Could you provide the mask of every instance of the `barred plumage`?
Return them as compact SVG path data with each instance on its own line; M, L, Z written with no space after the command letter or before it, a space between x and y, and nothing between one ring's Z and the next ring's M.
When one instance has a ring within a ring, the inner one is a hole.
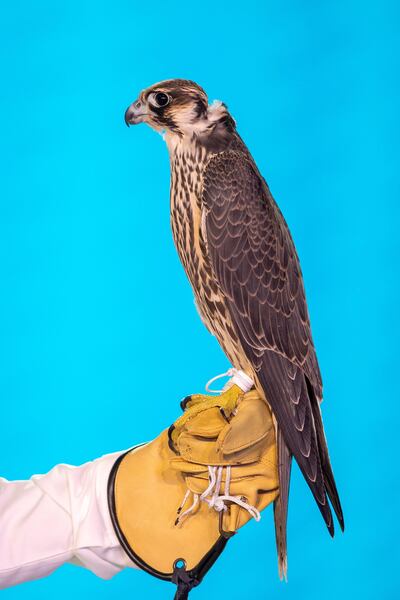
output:
M236 124L223 103L216 103L209 107L205 91L193 82L182 80L168 80L147 88L126 112L127 124L145 122L158 131L164 130L171 161L171 224L177 250L192 287L200 314L207 327L217 338L232 364L251 375L260 393L270 405L278 426L280 494L275 510L275 517L280 567L284 572L286 567L286 521L291 459L293 453L313 494L331 534L334 530L328 496L343 530L343 516L329 459L319 406L322 396L322 384L311 332L300 266L288 227L266 184L245 145L236 131Z

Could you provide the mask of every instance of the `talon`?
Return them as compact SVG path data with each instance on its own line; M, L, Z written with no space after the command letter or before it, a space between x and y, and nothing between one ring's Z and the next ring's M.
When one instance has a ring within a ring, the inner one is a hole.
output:
M175 441L177 440L177 436L174 436L175 426L175 424L173 424L169 427L168 432L168 445L171 450L176 454L178 454L178 452L175 446Z
M187 396L181 401L180 405L181 407L184 411L192 407L197 404L211 400L212 400L220 396L213 396L202 394L193 394L188 396Z
M219 407L224 417L229 420L236 407L239 400L243 395L242 389L234 383L229 389L217 396L212 396L200 394L196 394L185 397L181 402L181 406L185 413L176 420L174 424L170 427L168 432L169 446L177 454L176 444L180 434L188 421L196 416L204 410L215 407Z
M181 406L182 411L185 411L189 402L190 402L192 397L193 396L189 395L185 397L184 397L180 403L180 408Z

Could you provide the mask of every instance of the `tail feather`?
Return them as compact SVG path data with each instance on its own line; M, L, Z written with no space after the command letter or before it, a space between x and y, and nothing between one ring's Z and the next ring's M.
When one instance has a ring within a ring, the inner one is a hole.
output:
M287 524L288 504L291 470L292 456L285 442L280 430L278 429L277 435L278 455L279 477L279 486L280 490L278 498L274 501L274 512L275 530L278 559L278 564L279 576L281 580L283 579L287 580Z
M292 365L285 359L274 353L270 353L268 365L258 372L258 379L267 400L270 406L287 445L296 460L315 499L331 536L334 536L334 525L331 509L327 498L317 436L311 402L306 384L306 377L300 368Z
M330 461L323 425L321 412L318 401L316 398L311 386L307 380L311 402L319 450L321 464L323 473L325 489L335 513L342 531L344 531L345 526L343 513Z
M296 460L315 499L331 536L335 535L331 504L337 516L342 530L344 526L343 515L330 463L317 396L305 372L301 368L275 352L265 352L262 358L262 366L257 374L258 382L271 408L288 449ZM287 494L281 498L287 503ZM278 506L279 512L282 508ZM288 510L283 506L284 511Z

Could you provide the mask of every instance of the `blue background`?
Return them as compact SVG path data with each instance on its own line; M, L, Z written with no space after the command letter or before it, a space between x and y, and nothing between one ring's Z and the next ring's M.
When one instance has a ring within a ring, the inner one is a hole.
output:
M90 1L17 1L3 5L0 26L1 53L0 310L1 475L11 479L49 470L56 462L79 463L153 437L178 416L178 400L189 392L201 391L206 380L228 367L224 356L195 313L192 294L173 247L169 224L169 166L166 148L160 137L145 126L127 130L123 121L124 111L141 89L164 78L181 77L198 80L210 97L225 100L283 211L292 231L302 263L314 334L325 385L324 417L332 460L346 516L347 532L331 541L309 492L296 467L293 477L289 523L289 584L278 582L271 511L266 511L260 524L251 523L234 540L192 598L215 598L218 591L229 600L271 599L398 598L399 479L395 469L398 433L398 291L399 103L399 11L397 2L311 1L221 3ZM141 572L123 572L108 583L77 567L66 566L47 579L4 591L4 599L82 599L93 593L99 600L123 597L171 598L174 588Z

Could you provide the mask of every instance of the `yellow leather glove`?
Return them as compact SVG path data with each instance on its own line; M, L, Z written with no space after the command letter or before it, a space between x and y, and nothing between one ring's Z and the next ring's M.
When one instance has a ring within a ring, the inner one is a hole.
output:
M255 391L242 395L229 420L216 406L198 411L180 430L174 444L170 443L167 429L153 441L133 449L119 458L111 473L109 483L109 503L111 516L117 536L128 555L139 567L159 578L179 584L176 598L186 598L190 589L199 582L223 549L228 538L251 518L259 519L261 511L278 496L278 476L274 426L268 407Z
M178 516L178 524L183 523L202 500L221 514L220 528L222 533L231 534L253 517L259 520L261 511L277 497L279 488L274 427L268 407L255 390L243 395L233 417L229 422L217 407L206 410L187 422L179 436L176 444L177 456L171 459L171 467L181 473L193 498L194 506L192 510L187 505L191 494L188 494Z

